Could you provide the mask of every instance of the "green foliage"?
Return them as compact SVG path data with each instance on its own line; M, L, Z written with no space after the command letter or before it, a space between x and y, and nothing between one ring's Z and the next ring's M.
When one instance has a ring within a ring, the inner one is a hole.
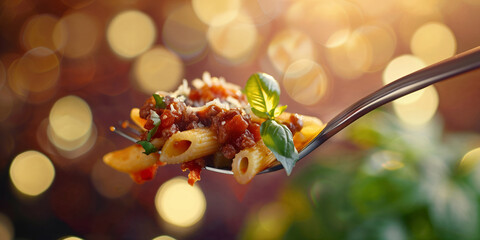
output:
M380 111L376 111L361 119L346 130L347 140L354 143L354 147L348 147L325 156L318 156L318 161L308 160L309 166L296 173L286 190L284 196L278 200L289 214L285 218L290 220L277 230L284 239L462 239L480 239L480 232L478 228L480 221L480 166L476 166L468 171L458 171L463 155L473 148L480 146L480 138L472 134L450 134L442 133L442 126L437 118L430 125L413 129L402 125L395 117ZM292 207L286 202L293 202L306 196L310 200L305 203L309 215L300 217L298 211L287 211ZM246 228L245 233L262 232L255 227ZM292 188L303 194L289 194Z

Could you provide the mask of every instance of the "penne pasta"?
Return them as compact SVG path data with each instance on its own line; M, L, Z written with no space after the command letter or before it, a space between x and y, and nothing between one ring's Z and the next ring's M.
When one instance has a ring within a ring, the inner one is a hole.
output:
M303 127L300 131L296 133L293 137L294 144L296 149L299 151L301 150L309 144L315 137L316 136L322 131L325 126L318 118L307 116L302 115Z
M219 146L217 141L217 137L215 132L207 128L197 128L199 129L194 129L176 133L171 136L165 143L162 149L162 153L159 160L168 164L176 164L185 162L193 160L210 155L218 151Z
M152 166L156 164L159 159L159 154L157 153L146 155L142 153L144 149L139 145L131 145L129 147L106 154L103 158L104 162L111 167L119 171L129 173L137 172Z
M270 166L276 159L274 155L263 143L263 141L259 141L254 147L245 149L236 154L233 160L232 165L232 171L235 178L239 183L244 184L250 182L255 175Z
M261 131L261 124L268 118L277 123L276 127L288 128L293 136L283 133L288 140L282 142L300 151L321 131L324 125L319 119L302 115L285 112L266 117L260 113L261 118L253 113L246 94L242 92L238 86L226 83L224 79L211 77L207 72L201 80L197 79L192 82L194 88L190 89L186 81L174 92L157 92L147 99L141 108L133 108L130 112L130 117L135 124L130 126L141 132L138 137L137 145L105 155L104 162L110 166L120 171L129 173L136 182L142 182L151 178L155 175L157 167L163 164L181 164L181 170L190 170L189 181L190 185L200 179L200 170L206 166L224 169L231 169L236 180L243 185L250 182L255 175L269 167L280 164L276 159L275 154L264 143L262 139L265 135ZM272 128L266 128L274 138L277 132L273 132ZM295 161L293 152L289 160Z
M140 114L140 109L138 108L132 108L131 112L130 113L130 117L134 123L138 126L143 130L145 131L145 130L144 126L147 121L146 119L141 118L139 112Z

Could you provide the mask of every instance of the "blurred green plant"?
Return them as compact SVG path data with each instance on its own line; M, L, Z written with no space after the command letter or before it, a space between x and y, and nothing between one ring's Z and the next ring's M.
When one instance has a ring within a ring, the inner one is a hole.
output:
M278 200L255 210L247 221L242 235L244 239L390 239L394 240L415 239L480 239L479 219L480 209L480 180L479 153L465 165L462 160L468 151L480 147L480 138L473 133L455 134L444 133L440 118L435 118L427 125L416 127L404 126L394 115L378 110L367 115L345 130L345 140L351 144L343 144L349 146L326 156L319 156L315 162L295 174L287 188L282 193Z

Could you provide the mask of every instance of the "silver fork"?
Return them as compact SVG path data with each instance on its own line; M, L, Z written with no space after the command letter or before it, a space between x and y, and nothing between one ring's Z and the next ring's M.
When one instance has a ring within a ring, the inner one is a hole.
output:
M334 135L364 115L381 106L408 94L419 90L438 82L476 69L480 67L480 46L462 53L438 63L422 69L403 77L381 88L356 102L329 121L324 129L304 148L299 153L299 160L306 156ZM138 141L138 137L142 133L139 128L135 129L133 124L129 124L125 129L130 133L120 131L118 127L113 127L113 131L123 137L133 142ZM206 170L227 174L233 174L231 170L217 168L210 166L205 166ZM284 168L280 163L261 172L260 174L277 171Z

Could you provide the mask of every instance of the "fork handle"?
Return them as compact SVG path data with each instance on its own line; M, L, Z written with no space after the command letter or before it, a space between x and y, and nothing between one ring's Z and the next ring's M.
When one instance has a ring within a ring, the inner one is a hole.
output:
M449 78L475 69L480 67L480 47L475 48L467 51L425 68L405 76L383 87L358 101L332 119L313 141L299 153L301 159L311 152L324 142L359 118L373 110L383 105L410 93L421 89L438 82Z

